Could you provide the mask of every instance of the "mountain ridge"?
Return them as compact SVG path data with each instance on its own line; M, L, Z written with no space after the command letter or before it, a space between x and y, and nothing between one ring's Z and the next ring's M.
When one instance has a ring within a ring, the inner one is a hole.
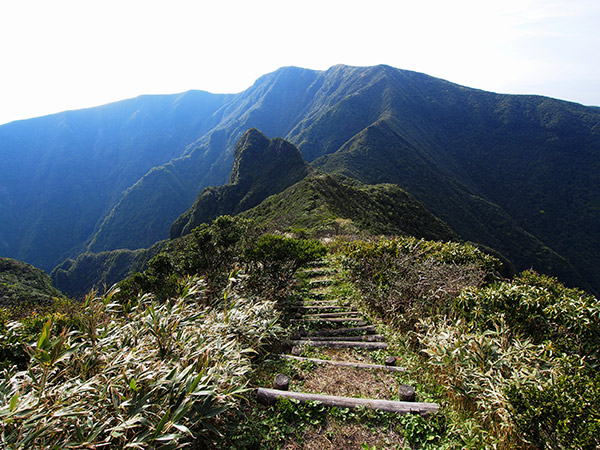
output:
M256 127L268 135L282 137L298 147L305 159L319 169L348 175L363 171L359 179L370 184L384 182L400 184L466 239L492 247L499 246L513 254L522 247L525 256L516 262L519 270L534 265L570 283L600 289L598 228L600 199L590 186L599 185L600 109L543 97L497 94L461 86L423 74L382 66L361 68L339 65L322 72L290 67L262 76L252 87L239 94L211 97L213 106L194 122L187 117L178 126L191 131L194 123L202 125L179 139L175 156L151 167L124 190L88 187L74 191L73 197L49 196L41 203L28 203L29 217L18 211L14 185L0 187L0 217L5 225L0 230L0 241L22 249L12 252L30 260L35 252L43 255L45 269L62 257L73 256L86 248L97 251L123 247L134 249L168 237L168 227L178 215L185 211L204 187L225 183L231 167L235 143L248 128ZM48 169L46 180L68 179L71 185L85 187L89 181L69 173L60 177L48 164L48 155L36 168L40 177ZM76 220L38 206L72 204L79 211ZM49 239L46 231L73 222L70 236ZM46 141L59 147L65 143L58 139ZM34 154L23 154L21 159L37 160ZM4 149L3 131L0 126L0 150ZM115 185L116 171L105 180ZM49 181L44 191L58 192ZM517 238L506 231L518 227ZM28 230L15 229L25 220ZM161 123L158 115L148 123ZM19 166L18 157L8 165ZM84 196L93 191L98 198ZM95 177L93 183L106 182ZM79 139L76 132L70 142Z

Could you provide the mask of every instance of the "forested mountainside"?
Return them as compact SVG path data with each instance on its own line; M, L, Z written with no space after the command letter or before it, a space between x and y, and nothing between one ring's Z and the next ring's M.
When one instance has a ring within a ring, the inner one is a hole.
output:
M0 258L0 308L38 307L52 303L54 299L63 297L63 294L53 286L51 278L43 271L23 262L8 258Z
M519 269L531 267L594 291L600 288L600 232L600 193L594 187L600 185L600 110L542 97L501 95L463 87L422 74L381 66L363 68L336 66L326 71L284 68L260 78L252 87L237 95L186 94L190 100L189 108L201 111L181 115L177 123L187 134L165 124L159 107L151 110L138 107L133 111L159 125L152 132L173 136L173 140L153 147L164 159L148 161L128 178L113 178L119 170L102 172L102 183L112 186L111 195L76 188L72 197L62 198L50 180L60 179L70 186L100 183L93 170L65 169L83 148L107 153L103 164L112 164L109 149L126 158L131 145L143 153L129 137L117 136L108 147L98 137L110 133L79 114L94 114L97 109L68 113L79 119L68 134L76 144L65 146L63 137L55 139L58 116L36 119L40 138L12 153L4 150L15 146L14 127L28 125L28 120L0 127L0 152L21 155L8 165L20 166L18 159L41 160L40 155L59 162L64 172L59 177L52 164L38 166L48 184L42 192L54 192L55 197L30 195L28 204L21 197L39 188L19 177L20 182L3 183L1 206L3 254L19 257L47 269L60 261L62 256L73 256L87 247L92 251L146 247L168 236L169 225L191 205L204 186L224 184L232 165L234 145L248 128L256 127L270 137L281 136L298 147L305 159L321 170L352 176L366 183L394 183L407 190L464 238L502 251ZM50 230L66 223L73 227L62 239L41 239L51 235ZM103 207L78 206L90 191L91 204L101 203ZM146 101L173 102L175 97L150 98ZM78 219L68 221L62 210L69 209ZM17 223L27 223L26 230L18 230ZM86 142L84 129L95 138Z
M188 92L180 95L164 96L147 96L86 110L66 112L50 116L15 122L0 126L0 153L2 160L0 167L0 254L26 261L46 270L50 269L67 256L81 252L96 229L100 220L108 213L124 192L155 166L163 164L180 155L187 145L210 129L210 116L230 97L202 92ZM195 194L190 196L185 208L193 201Z

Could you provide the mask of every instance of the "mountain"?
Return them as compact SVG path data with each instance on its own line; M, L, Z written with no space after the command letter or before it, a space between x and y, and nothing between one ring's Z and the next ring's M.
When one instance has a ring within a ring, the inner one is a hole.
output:
M147 263L163 249L165 242L161 241L148 248L132 250L122 249L96 253L86 252L79 255L75 259L69 258L55 268L50 275L55 287L71 297L81 299L93 289L102 292L116 283L124 279L132 273L143 271L146 267Z
M42 270L20 261L8 258L0 258L0 306L39 305L43 305L51 303L54 298L60 298L64 295L53 286L51 278Z
M387 235L408 235L426 239L448 241L461 239L444 222L432 214L410 194L397 186L392 184L366 185L355 180L338 175L318 174L309 176L280 193L270 197L254 208L240 215L251 219L272 231L293 230L302 231L315 235L356 234Z
M212 113L228 100L229 96L192 91L181 95L163 96L146 96L100 107L15 122L0 126L0 152L3 161L0 167L0 254L29 262L48 271L67 256L76 255L82 251L102 220L119 200L123 193L154 167L166 163L185 152L185 146L209 130ZM195 195L183 207L188 208Z
M172 225L170 229L170 235L172 239L188 233L194 228L201 224L210 222L220 215L234 215L258 205L262 201L270 195L278 193L305 177L308 173L308 167L297 148L281 138L270 139L253 127L245 133L235 147L233 168L228 183L222 186L205 188L200 194L191 208L179 217Z
M190 209L171 226L172 240L158 242L148 249L106 251L98 253L83 253L75 259L68 259L52 271L52 279L57 287L71 296L81 298L92 289L105 289L134 272L144 270L149 260L161 251L176 252L185 247L187 238L195 239L188 233L194 228L204 223L210 223L220 214L238 214L249 219L262 231L275 232L293 231L316 236L346 234L363 235L408 235L437 240L460 240L458 236L442 221L433 215L411 195L397 186L388 184L372 186L338 175L310 174L307 165L296 147L280 138L269 139L257 129L249 129L236 145L234 164L228 184L204 189Z
M170 224L191 205L204 187L226 183L233 163L235 144L249 128L256 127L269 136L279 136L295 145L312 166L326 172L344 174L368 184L393 183L405 189L463 238L498 250L513 262L518 270L532 267L593 291L600 289L600 192L594 187L600 185L600 109L542 97L503 95L472 89L418 73L381 66L363 68L338 66L322 72L290 67L265 75L243 93L226 96L194 93L182 94L190 103L174 121L175 97L147 97L94 109L0 126L0 153L9 155L0 177L0 237L5 255L19 257L47 269L68 256L74 256L86 249L94 251L146 247L168 236ZM104 108L125 111L112 127L100 127L100 121L90 119ZM136 113L146 127L140 133L129 119ZM127 132L119 133L117 123L128 123ZM69 127L61 128L59 118L68 119ZM18 127L28 130L15 135ZM97 155L89 164L88 154Z

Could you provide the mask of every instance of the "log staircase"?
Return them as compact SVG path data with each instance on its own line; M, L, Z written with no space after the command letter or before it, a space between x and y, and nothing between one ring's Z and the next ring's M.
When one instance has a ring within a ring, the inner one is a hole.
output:
M336 283L335 272L331 267L330 262L326 260L304 270L304 276L308 279L309 298L292 307L293 316L291 322L297 330L285 343L291 354L280 355L282 359L335 367L376 371L403 372L404 368L396 366L396 357L388 355L384 364L377 364L337 359L325 359L300 356L306 348L319 348L332 349L333 355L337 350L341 355L345 349L357 349L361 352L368 352L376 350L387 351L388 345L384 336L376 333L376 327L346 300L331 295L331 287ZM415 402L416 394L411 386L399 384L396 391L398 400L337 396L293 391L289 390L289 377L278 373L273 388L257 388L257 399L264 404L273 404L279 398L290 398L302 402L317 401L329 407L351 408L362 407L402 414L414 413L426 416L436 413L439 408L436 403Z

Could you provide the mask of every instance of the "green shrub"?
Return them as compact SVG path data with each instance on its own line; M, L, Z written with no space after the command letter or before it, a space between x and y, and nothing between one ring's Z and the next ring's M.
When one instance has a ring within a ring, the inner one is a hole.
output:
M512 281L494 284L483 288L465 290L455 301L455 308L464 317L482 329L490 329L502 317L509 327L512 333L526 337L537 343L549 341L553 344L554 352L580 355L587 358L598 359L598 341L600 334L600 304L596 298L577 289L567 288L553 278L530 271L526 271Z
M272 289L280 289L289 282L299 267L309 262L323 258L327 253L327 248L317 240L296 239L272 234L268 234L261 237L245 249L244 256L245 261L249 264L257 280L261 283L268 282Z
M510 401L512 416L517 428L526 441L541 449L555 449L592 450L600 448L600 376L595 369L582 365L574 358L563 362L562 374L539 385L519 386L513 385L506 391Z
M372 242L355 241L341 246L340 251L344 256L344 265L363 294L363 298L369 308L388 321L404 331L412 330L416 322L421 318L449 312L452 298L464 288L470 286L478 286L492 276L499 264L498 260L467 244L434 242L412 237L389 239Z

